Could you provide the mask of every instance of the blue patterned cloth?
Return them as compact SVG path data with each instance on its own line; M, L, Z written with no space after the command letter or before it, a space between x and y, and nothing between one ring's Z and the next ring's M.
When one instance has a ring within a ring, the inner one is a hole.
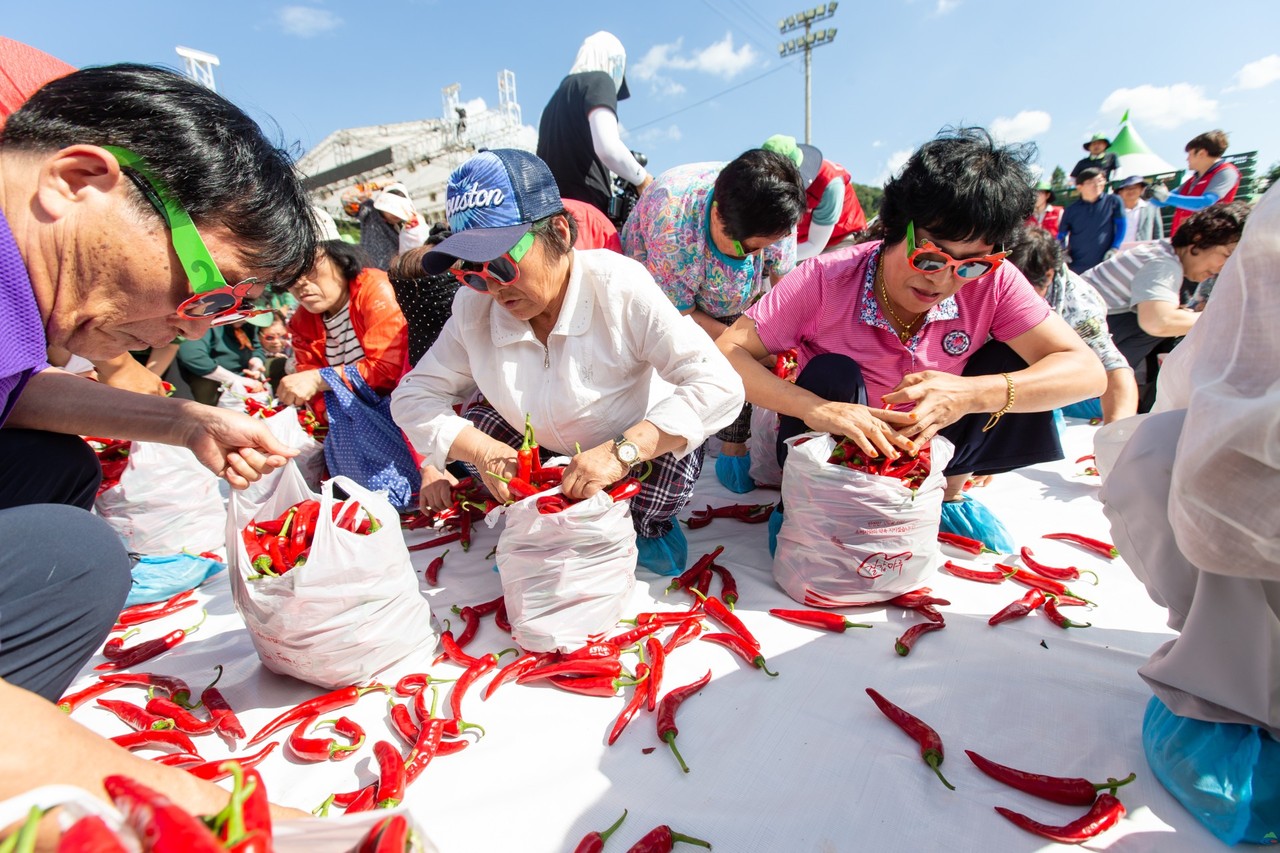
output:
M347 476L369 490L387 492L389 503L401 510L416 506L421 479L405 438L390 416L390 397L382 398L365 382L353 364L344 368L346 381L335 367L320 368L321 375L332 390L324 392L329 429L324 445L326 463L331 476Z

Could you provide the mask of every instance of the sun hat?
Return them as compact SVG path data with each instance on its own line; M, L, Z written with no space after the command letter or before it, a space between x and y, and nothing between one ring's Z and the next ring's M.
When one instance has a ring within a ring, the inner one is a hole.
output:
M388 213L405 223L412 220L416 214L413 204L408 198L395 192L384 190L373 199L373 207L378 211Z
M823 159L822 152L814 146L797 142L795 137L782 134L776 134L766 139L760 148L788 157L800 171L803 183L806 188L817 178Z
M1134 175L1126 178L1119 184L1116 187L1117 190L1126 188L1137 185L1148 186L1148 182L1142 176Z
M1105 141L1110 148L1111 141L1107 134L1102 132L1097 132L1092 135L1082 146L1085 151L1088 151L1091 144L1096 141Z
M451 174L447 185L446 212L453 234L423 256L422 264L425 272L432 275L442 272L458 260L481 262L492 260L511 250L530 229L533 223L564 211L558 187L548 167L541 159L526 151L514 149L483 150L468 160Z
M1035 191L1042 191L1049 193L1048 203L1052 203L1055 199L1055 193L1049 181L1045 180L1040 180L1035 187Z

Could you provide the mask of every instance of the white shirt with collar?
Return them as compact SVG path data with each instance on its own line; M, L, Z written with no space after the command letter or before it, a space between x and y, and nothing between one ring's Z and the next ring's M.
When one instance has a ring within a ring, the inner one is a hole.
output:
M687 442L674 453L684 457L736 417L745 399L741 379L705 332L689 317L681 315L640 263L608 250L573 251L571 272L560 314L544 348L527 321L517 320L490 297L462 286L455 295L451 316L436 342L392 395L392 414L425 461L443 470L456 437L470 422L454 413L453 406L477 391L514 429L521 430L528 412L540 447L572 456L577 442L584 450L602 444L643 420Z

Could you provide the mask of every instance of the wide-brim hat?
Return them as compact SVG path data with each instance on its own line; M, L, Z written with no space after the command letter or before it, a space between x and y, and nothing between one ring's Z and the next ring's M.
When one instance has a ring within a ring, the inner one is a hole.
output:
M451 174L447 185L446 212L453 234L423 256L422 265L425 272L432 275L442 272L459 260L478 262L490 261L510 251L529 231L533 223L564 211L559 189L547 165L532 153L516 149L484 150L471 158Z
M1085 151L1089 150L1091 144L1096 141L1104 141L1109 148L1111 144L1111 140L1105 133L1099 132L1093 134L1087 141L1083 143L1082 147Z
M1048 202L1051 203L1055 200L1056 196L1051 184L1048 181L1040 180L1035 187L1035 190L1049 193Z
M1115 190L1124 189L1136 185L1149 186L1148 182L1141 176L1137 175L1133 175L1126 178L1116 186Z

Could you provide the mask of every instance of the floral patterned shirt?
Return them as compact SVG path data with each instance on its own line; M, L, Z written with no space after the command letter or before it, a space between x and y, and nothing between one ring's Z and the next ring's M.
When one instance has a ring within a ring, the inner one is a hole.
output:
M624 253L641 262L680 311L685 312L696 308L715 318L736 316L768 289L769 274L783 276L796 266L796 246L794 233L765 248L762 253L739 260L726 256L715 246L709 232L714 183L723 163L699 163L677 167L661 174L645 192L625 225L621 236Z

